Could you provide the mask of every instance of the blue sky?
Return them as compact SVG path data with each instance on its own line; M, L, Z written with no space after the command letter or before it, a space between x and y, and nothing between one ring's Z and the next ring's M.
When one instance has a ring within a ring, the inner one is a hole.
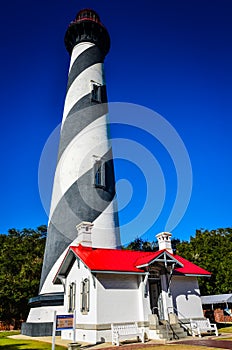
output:
M232 4L230 0L187 0L107 1L59 1L51 0L43 1L13 0L2 5L1 14L1 73L1 173L0 233L6 233L9 228L36 227L47 222L47 217L40 200L38 185L38 167L41 153L48 137L61 121L66 88L69 57L63 43L64 33L69 23L81 8L90 7L97 11L108 30L111 38L111 49L105 61L105 69L109 102L133 103L150 109L158 113L170 123L185 144L191 162L193 175L193 187L189 205L181 221L172 231L175 237L187 240L199 228L212 229L231 226L232 193L231 176L232 167L231 160L232 70ZM150 229L145 234L140 226L132 227L132 238L144 234L143 238L152 240L155 234L164 229L173 205L177 189L175 170L169 156L162 145L143 131L129 127L115 126L111 128L113 138L133 139L153 153L163 171L166 184L166 196L163 210ZM132 163L122 159L115 162L116 177L130 182L133 189L132 199L120 214L121 224L127 222L143 208L145 177L141 170Z

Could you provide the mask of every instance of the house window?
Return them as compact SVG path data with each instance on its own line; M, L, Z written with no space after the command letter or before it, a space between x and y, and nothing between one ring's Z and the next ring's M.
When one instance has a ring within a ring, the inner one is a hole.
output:
M73 312L75 309L75 305L76 289L76 285L73 281L69 286L68 295L68 310L69 312Z
M87 278L81 282L81 312L83 313L87 313L89 310L89 279Z
M96 160L94 166L94 185L97 187L105 187L105 163L101 160Z
M93 82L92 83L91 100L95 102L101 103L105 103L106 101L106 86Z

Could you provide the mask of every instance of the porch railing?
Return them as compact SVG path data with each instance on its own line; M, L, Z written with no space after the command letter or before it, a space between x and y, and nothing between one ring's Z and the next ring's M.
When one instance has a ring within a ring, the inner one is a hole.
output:
M180 312L179 311L178 309L173 306L172 307L168 307L167 310L168 318L170 321L170 316L169 318L170 313L173 313L170 310L174 311L177 316L179 315L183 317L183 319L190 319L188 318ZM185 330L191 335L192 335L192 330L186 323L182 322L182 320L178 318L178 321Z
M165 319L161 320L159 321L161 321L165 324L166 330L166 338L170 340L175 339L179 339L179 337L176 333L171 325L169 320L163 320ZM156 309L159 317L159 308L155 306L155 307L152 308L152 314L155 314L155 311ZM172 335L171 338L169 337L169 333L173 334ZM160 320L160 316L159 318Z
M173 339L177 339L178 341L179 337L175 331L174 330L169 321L169 320L164 321L166 322L166 333L167 339L171 340ZM169 331L170 332L172 333L172 337L170 339L169 335Z

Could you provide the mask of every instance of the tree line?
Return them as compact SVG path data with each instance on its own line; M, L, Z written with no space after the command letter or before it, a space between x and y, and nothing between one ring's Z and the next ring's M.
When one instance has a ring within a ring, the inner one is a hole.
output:
M26 319L29 310L28 305L29 298L37 295L39 286L44 251L46 238L47 228L44 224L35 230L31 229L15 230L17 229L10 229L7 234L0 234L0 317L0 321L13 325L17 328L21 321Z
M210 278L199 278L199 283L201 295L212 295L217 294L232 293L231 277L232 273L232 228L220 228L215 230L196 230L196 233L194 237L190 237L190 242L185 241L178 244L176 253L207 270L212 274Z
M41 271L47 231L47 227L43 225L35 229L24 229L22 230L10 229L7 234L0 234L0 321L15 325L20 324L21 320L26 320L29 309L28 304L28 299L38 295ZM232 255L232 228L222 228L214 230L196 230L195 237L190 237L190 241L182 241L173 238L172 242L174 253L180 255L212 273L211 278L199 278L199 284L202 295L218 294L225 293L231 293ZM140 238L137 238L124 249L129 249L145 251L154 251L158 250L158 243L145 241Z

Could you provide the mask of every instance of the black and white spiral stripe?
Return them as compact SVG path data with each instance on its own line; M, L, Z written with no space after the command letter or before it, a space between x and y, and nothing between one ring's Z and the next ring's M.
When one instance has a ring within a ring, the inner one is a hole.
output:
M42 292L46 293L51 288L51 281L46 286L46 280L52 280L47 277L57 269L58 260L67 247L74 241L77 235L76 226L83 221L94 222L92 234L93 246L98 247L115 248L120 246L120 237L118 227L118 220L115 199L115 184L111 145L108 134L107 101L96 102L91 99L92 82L103 85L104 81L103 67L104 55L97 45L90 42L82 42L74 47L71 58L67 90L64 108L57 165L54 182L44 261L41 279ZM94 163L96 157L105 161L105 176L106 184L104 188L94 186Z

